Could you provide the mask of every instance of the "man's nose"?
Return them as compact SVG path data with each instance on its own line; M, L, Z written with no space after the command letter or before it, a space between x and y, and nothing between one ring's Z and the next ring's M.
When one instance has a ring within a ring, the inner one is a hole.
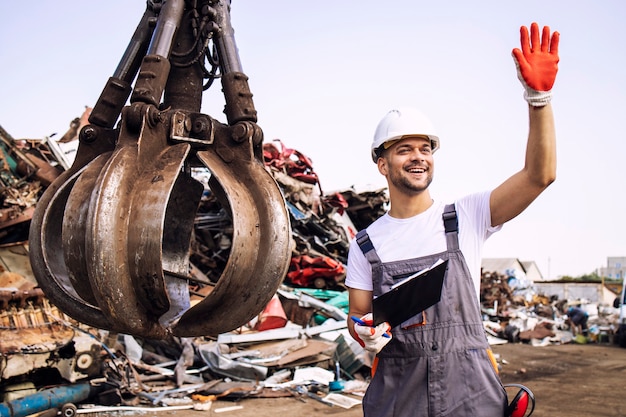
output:
M424 158L424 155L419 149L415 149L411 152L410 156L412 161L422 161L426 158Z

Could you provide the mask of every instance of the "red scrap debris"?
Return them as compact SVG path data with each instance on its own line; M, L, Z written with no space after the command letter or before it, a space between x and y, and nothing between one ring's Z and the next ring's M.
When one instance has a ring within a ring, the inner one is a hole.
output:
M325 288L329 279L334 284L340 282L345 276L345 268L343 264L329 257L324 256L314 257L304 255L292 257L291 262L287 276L288 280L293 284L305 287L313 286L317 288Z

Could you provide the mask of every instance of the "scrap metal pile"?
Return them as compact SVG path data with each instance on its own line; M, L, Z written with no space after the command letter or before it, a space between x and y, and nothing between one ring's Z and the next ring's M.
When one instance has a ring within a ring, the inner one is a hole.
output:
M36 397L46 397L45 409L59 410L70 417L79 408L94 410L140 410L158 407L208 409L215 400L286 396L349 408L359 403L366 388L372 357L351 338L346 330L347 292L343 284L349 242L356 232L384 213L388 200L384 189L358 192L353 188L324 194L311 159L275 139L263 146L265 165L279 184L288 209L292 235L292 252L290 266L281 287L258 317L242 327L215 337L170 337L164 340L153 340L93 328L68 317L51 304L30 276L21 276L11 269L4 256L0 284L0 387L3 402L0 406L0 416L32 415ZM481 300L485 329L491 343L525 342L535 345L572 342L562 308L564 301L536 294L532 289L517 286L510 276L485 271L482 277ZM0 224L5 251L18 258L28 259L24 237L29 213L42 191L51 181L42 179L39 171L60 173L68 163L56 159L48 141L28 141L28 151L20 151L19 143L2 130L4 139L2 177L3 210L27 221ZM189 286L192 302L202 300L218 281L230 254L233 229L231 215L206 187L194 224L194 235L190 254L192 280ZM591 329L602 329L611 320L605 312L597 309L590 316ZM31 155L41 157L50 167L19 171L17 160L30 167ZM195 177L206 183L211 172L198 170Z
M5 130L0 125L0 244L28 240L28 224L33 215L34 209L43 188L48 186L61 172L63 168L59 168L56 157L50 148L38 140L16 140Z
M613 335L617 329L618 311L615 307L601 305L585 299L562 299L556 296L547 296L537 291L531 283L517 278L512 274L487 271L483 271L481 279L481 306L485 322L485 328L493 343L520 342L529 343L535 346L544 346L549 344L598 342ZM575 338L567 321L567 308L574 305L583 309L588 315L588 336Z
M324 194L318 177L309 158L301 152L287 147L278 139L263 145L265 163L281 188L290 216L292 239L292 256L286 282L300 287L327 288L342 288L345 272L349 243L358 230L368 225L376 218L384 213L388 199L384 189L358 192L352 188ZM232 222L228 212L219 203L215 195L208 190L202 198L195 224L195 240L192 246L191 264L213 283L218 280L229 256L233 231Z
M365 382L360 372L368 366L370 358L347 334L345 323L347 300L343 285L349 242L356 232L384 213L387 200L385 189L361 192L351 189L324 194L310 159L300 152L286 147L280 140L264 144L264 162L280 186L289 213L292 235L292 257L284 284L258 319L232 333L213 338L170 338L158 341L93 328L70 318L53 305L36 285L32 274L4 264L0 284L0 384L3 399L13 410L26 409L33 412L28 404L33 395L53 395L39 389L55 385L76 387L87 382L89 389L69 390L59 399L51 400L58 409L88 400L101 406L171 406L182 401L185 407L206 407L212 399L286 395L351 406L359 402L358 398L341 397L339 392L364 391ZM27 261L28 222L38 198L50 183L67 168L67 162L56 157L60 145L48 137L47 141L15 140L2 129L4 164L2 170L4 203L7 211L23 221L1 224L4 252ZM212 291L230 255L233 229L231 214L218 202L207 185L195 220L190 259L192 281L189 286L192 303L201 300ZM211 174L207 170L195 172L195 177L206 184ZM18 161L32 169L20 172ZM329 396L329 382L335 382L333 395ZM76 131L76 119L69 130ZM80 120L88 116L88 107Z

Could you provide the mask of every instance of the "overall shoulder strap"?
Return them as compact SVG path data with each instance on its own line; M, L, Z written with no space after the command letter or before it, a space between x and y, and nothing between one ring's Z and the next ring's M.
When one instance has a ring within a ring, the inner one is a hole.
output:
M445 206L444 212L442 216L446 235L446 239L447 245L448 250L459 250L458 233L458 219L454 203Z
M373 267L380 265L381 261L377 254L375 249L365 228L357 233L356 237L356 241L364 255Z

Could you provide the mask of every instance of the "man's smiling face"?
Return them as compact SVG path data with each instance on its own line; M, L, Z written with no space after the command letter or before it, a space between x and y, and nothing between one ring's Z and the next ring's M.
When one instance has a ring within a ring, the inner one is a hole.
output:
M395 142L385 150L378 162L380 172L387 177L390 185L407 194L417 194L422 192L427 189L433 179L434 167L433 153L430 138L419 136L405 137Z

